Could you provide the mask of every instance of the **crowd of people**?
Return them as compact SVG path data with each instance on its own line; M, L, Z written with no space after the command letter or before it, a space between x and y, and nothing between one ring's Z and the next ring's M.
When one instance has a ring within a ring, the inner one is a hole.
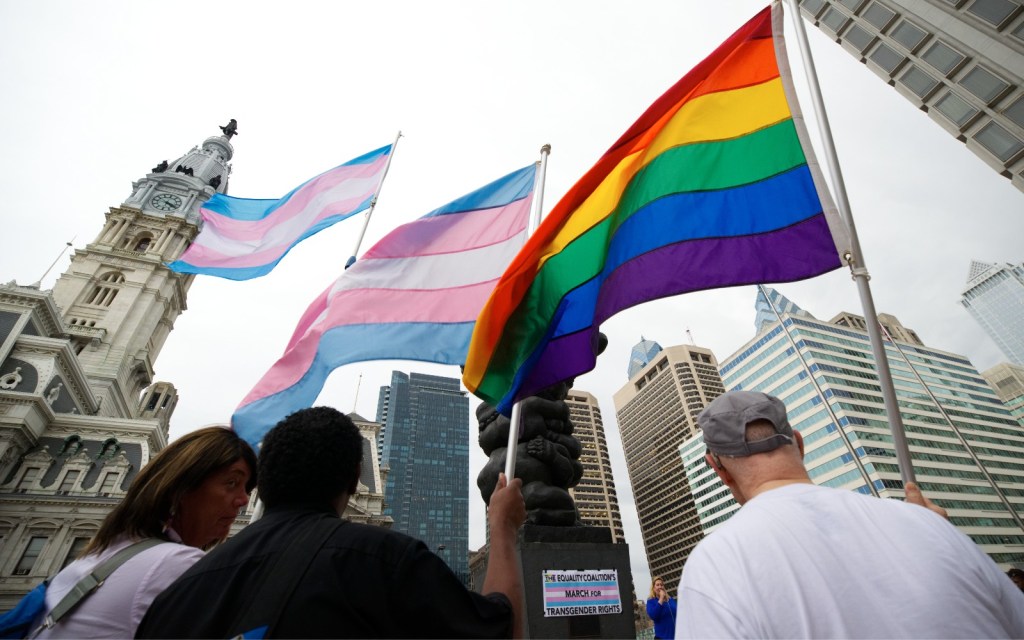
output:
M317 407L293 413L267 434L258 455L230 430L211 426L175 440L142 469L82 555L53 578L45 592L45 605L31 626L31 638L523 637L523 585L516 549L516 533L526 516L520 480L500 477L488 508L490 544L487 573L481 593L471 592L423 542L392 530L345 521L340 517L357 487L362 465L362 437L350 418L331 408ZM659 576L653 580L646 608L657 638L936 638L1024 638L1024 570L1004 572L910 483L906 503L813 485L803 463L804 439L789 423L783 402L760 392L732 391L712 401L699 417L709 463L742 508L696 547L688 559L674 599ZM266 514L225 542L231 525L257 486Z

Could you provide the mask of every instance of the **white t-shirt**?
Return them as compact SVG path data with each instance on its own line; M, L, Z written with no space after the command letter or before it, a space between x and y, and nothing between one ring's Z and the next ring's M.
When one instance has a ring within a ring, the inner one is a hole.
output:
M698 544L686 563L678 590L677 638L1024 638L1024 595L977 545L945 520L923 507L809 484L795 484L772 489L751 499L726 523Z
M37 637L41 639L62 638L132 638L152 601L187 569L204 555L203 550L169 541L145 550L130 559L112 573L104 583L52 628L43 630ZM55 576L46 590L45 602L47 615L73 587L81 579L113 555L134 542L128 539L120 539L99 554L93 554L74 561Z

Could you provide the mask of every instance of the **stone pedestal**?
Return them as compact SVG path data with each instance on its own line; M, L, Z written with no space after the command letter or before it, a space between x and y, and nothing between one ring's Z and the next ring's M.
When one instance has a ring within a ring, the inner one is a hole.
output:
M525 638L635 638L633 607L633 589L628 547L626 543L612 544L610 530L599 527L551 527L526 524L519 532L518 549L524 584L525 622ZM544 595L544 571L576 571L617 570L621 614L591 614L551 617L545 616Z

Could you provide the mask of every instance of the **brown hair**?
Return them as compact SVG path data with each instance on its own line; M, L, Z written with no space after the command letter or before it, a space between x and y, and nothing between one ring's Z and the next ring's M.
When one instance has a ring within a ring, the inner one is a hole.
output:
M257 481L257 460L252 448L233 431L224 427L212 426L193 431L172 442L144 466L132 482L123 500L107 515L97 533L83 551L82 556L102 552L122 535L136 540L153 537L166 539L165 526L184 495L202 484L210 474L241 459L250 466L250 476L246 485L247 492L251 492Z

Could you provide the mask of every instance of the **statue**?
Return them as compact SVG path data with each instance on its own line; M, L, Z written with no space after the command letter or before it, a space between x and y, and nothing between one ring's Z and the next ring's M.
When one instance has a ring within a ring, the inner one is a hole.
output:
M45 398L46 403L52 406L55 401L59 398L63 384L59 383L51 389Z
M152 173L160 173L165 172L169 165L168 160L162 160L157 166L152 169Z
M181 173L188 176L193 176L194 172L193 168L189 167L185 167L181 165L175 166L175 172Z
M220 186L221 182L221 176L217 175L209 181L209 185L216 190Z
M551 386L523 400L521 406L521 431L516 450L515 476L521 478L528 523L553 526L582 526L575 504L568 490L579 483L584 470L579 460L583 448L573 434L573 427L565 400L575 379L569 379ZM479 444L490 459L477 477L477 484L485 503L489 503L499 475L505 468L510 422L509 418L501 415L490 404L482 403L476 411L479 427ZM607 345L607 338L601 333L595 353L600 354Z
M236 120L232 118L227 125L219 127L222 131L224 136L229 140L235 135L238 135L237 126Z

